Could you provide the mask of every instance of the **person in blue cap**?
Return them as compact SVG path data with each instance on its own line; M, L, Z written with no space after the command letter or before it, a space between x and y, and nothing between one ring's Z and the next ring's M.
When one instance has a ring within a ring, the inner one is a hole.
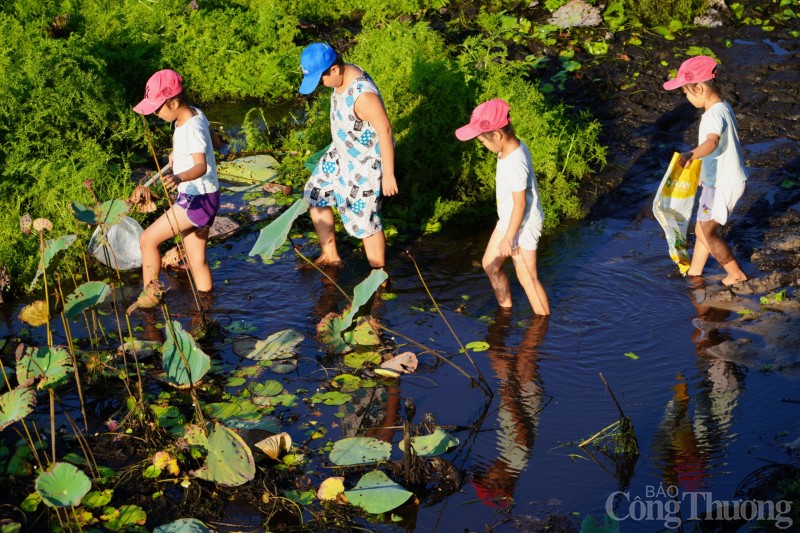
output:
M310 214L320 241L321 253L315 262L319 264L338 264L340 259L335 240L333 206L337 208L348 234L362 240L367 258L372 268L382 268L385 263L385 241L380 213L382 196L392 196L398 192L394 161L395 156L392 129L379 90L369 75L356 65L344 63L340 55L327 43L313 43L305 48L301 55L301 65L304 77L299 90L300 94L311 94L320 83L332 89L330 111L332 143L325 154L321 157L305 187L304 196L311 205Z

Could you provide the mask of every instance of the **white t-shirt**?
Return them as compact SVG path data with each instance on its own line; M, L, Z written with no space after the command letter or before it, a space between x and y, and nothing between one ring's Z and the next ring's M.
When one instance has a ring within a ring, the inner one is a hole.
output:
M528 225L537 225L540 233L543 220L543 212L539 195L538 188L529 150L525 143L520 140L520 146L512 152L502 158L498 158L496 170L496 197L499 222L497 228L503 231L507 231L514 205L512 192L526 191L526 202L525 213L520 229L524 229Z
M177 174L186 171L195 165L191 154L200 153L205 153L207 166L205 174L197 179L181 183L178 187L178 192L191 195L207 194L217 191L219 187L213 146L210 131L210 124L205 115L199 109L192 107L196 114L180 126L176 126L173 135L173 172Z
M715 104L702 115L699 130L699 144L704 143L710 133L719 135L720 139L717 148L710 154L701 158L701 181L704 186L715 187L724 187L746 181L747 177L744 168L744 159L738 135L738 125L732 109L726 101Z

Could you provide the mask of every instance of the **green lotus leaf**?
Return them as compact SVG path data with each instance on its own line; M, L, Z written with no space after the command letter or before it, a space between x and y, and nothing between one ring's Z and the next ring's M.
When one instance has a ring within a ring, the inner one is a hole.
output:
M151 408L158 421L160 427L167 428L184 425L187 421L185 416L177 406L171 405L151 404Z
M362 381L360 377L350 374L342 374L332 379L333 385L338 388L341 392L346 393L353 392L363 387L361 384Z
M251 383L247 385L247 389L255 396L274 396L280 394L283 390L283 386L279 381L273 380L268 380L262 383Z
M312 504L314 500L315 495L314 491L308 490L303 491L289 490L284 490L283 495L288 499L303 506L308 506Z
M345 491L345 496L350 503L360 507L372 514L379 514L393 510L405 503L413 494L396 483L380 470L366 473L359 481L353 490Z
M167 375L166 380L180 387L189 387L191 374L192 385L198 383L210 369L210 358L197 345L193 337L183 329L179 322L172 320L172 327L164 327L167 339L162 348L163 358L162 365ZM187 367L184 358L189 363Z
M253 479L256 471L253 455L249 447L237 433L220 424L214 424L208 436L206 464L192 473L199 478L214 482L224 486L239 486Z
M33 411L36 403L36 394L32 389L25 387L19 387L5 393L0 396L0 432L11 424L24 418Z
M39 278L49 266L58 253L67 249L74 243L77 238L77 235L66 235L55 239L47 240L45 244L44 259L44 269L43 269L40 261L39 267L28 290L29 292L33 290Z
M251 183L254 182L270 182L274 180L277 174L276 168L278 164L277 160L272 156L263 154L241 157L231 161L222 161L217 164L217 174L222 181Z
M113 496L113 489L107 489L102 491L92 491L85 495L81 502L83 506L91 508L98 508L107 505L111 500Z
M113 199L102 203L99 207L99 223L107 225L113 225L119 223L129 210L129 206L124 200L118 199Z
M140 507L136 505L123 505L111 512L103 512L107 519L103 525L108 529L112 531L126 531L130 526L145 525L147 517L146 512Z
M270 260L278 248L286 241L292 224L296 218L308 210L309 204L307 200L301 199L296 202L272 222L261 230L258 238L255 244L249 253L249 256L259 255L264 262Z
M345 333L345 339L348 343L354 346L373 346L380 345L381 341L377 331L377 326L367 317L360 317L356 323L356 327Z
M30 379L39 379L38 389L42 389L59 386L67 381L73 369L70 355L64 347L52 347L44 346L36 348L32 347L26 349L25 354L16 362L16 371L19 382L23 383Z
M270 335L267 339L257 341L253 350L249 353L245 355L246 358L258 361L279 359L293 356L293 349L306 338L300 333L292 329L287 329Z
M335 442L330 453L330 461L339 466L345 466L371 463L388 460L391 452L391 444L372 437L349 437Z
M259 407L249 399L241 397L236 397L228 402L220 402L210 403L203 405L203 412L207 415L213 418L222 419L236 418L243 419L257 420L261 418Z
M272 433L277 433L281 432L281 425L279 420L273 416L265 416L258 420L248 420L234 417L221 420L224 425L232 429L247 430L255 429L265 431Z
M278 374L287 374L293 372L297 369L298 363L297 359L283 359L273 362L269 367L271 372Z
M332 392L318 393L312 396L311 401L315 403L322 403L325 405L342 405L351 401L353 396L337 391L330 391Z
M74 507L80 505L82 498L91 490L91 482L87 475L72 464L57 462L47 471L41 473L37 478L35 484L35 489L47 506L52 507Z
M489 343L482 341L475 341L467 344L465 347L475 352L487 351L490 347Z
M419 456L428 457L441 455L451 448L459 444L459 439L443 429L437 427L433 434L422 436L411 437L411 444L415 453ZM405 451L404 442L400 441L398 444L401 450Z
M380 364L382 359L380 353L373 351L367 351L365 352L352 352L344 356L343 361L346 366L354 369L358 369L369 363L376 365Z
M204 523L194 518L182 518L167 524L154 528L153 533L213 533L213 530L209 529Z
M355 287L351 306L347 307L342 315L343 321L342 331L350 328L355 318L363 305L370 301L375 292L388 277L387 273L382 268L372 270L369 276Z
M104 302L112 290L109 285L103 282L97 281L91 281L83 284L76 288L74 292L66 297L64 305L64 312L68 319L74 319L84 311Z
M317 328L319 339L322 343L326 345L328 352L336 354L343 354L352 350L352 347L346 343L343 337L343 321L342 317L335 313L330 313L318 324Z
M75 201L73 201L71 205L74 213L75 218L79 221L91 225L95 225L97 222L97 216L93 209L90 208L82 203Z

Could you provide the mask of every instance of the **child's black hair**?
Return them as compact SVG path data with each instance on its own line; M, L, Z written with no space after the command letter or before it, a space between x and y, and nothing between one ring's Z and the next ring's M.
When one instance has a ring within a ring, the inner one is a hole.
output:
M724 93L717 79L715 78L703 82L693 83L689 83L685 85L694 92L698 84L705 84L713 91L723 100L725 100Z

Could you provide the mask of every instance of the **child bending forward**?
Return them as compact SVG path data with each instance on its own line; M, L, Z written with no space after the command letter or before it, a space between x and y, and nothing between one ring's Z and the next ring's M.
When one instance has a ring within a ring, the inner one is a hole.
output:
M468 124L455 131L458 140L465 141L476 138L490 151L498 154L496 173L496 199L499 220L486 248L482 262L483 267L489 278L500 306L509 309L512 305L509 279L502 267L507 257L511 257L520 283L524 290L536 315L550 315L550 308L546 293L538 278L536 263L536 252L543 225L543 212L529 149L516 135L510 121L509 104L501 99L494 99L481 104L474 109Z

